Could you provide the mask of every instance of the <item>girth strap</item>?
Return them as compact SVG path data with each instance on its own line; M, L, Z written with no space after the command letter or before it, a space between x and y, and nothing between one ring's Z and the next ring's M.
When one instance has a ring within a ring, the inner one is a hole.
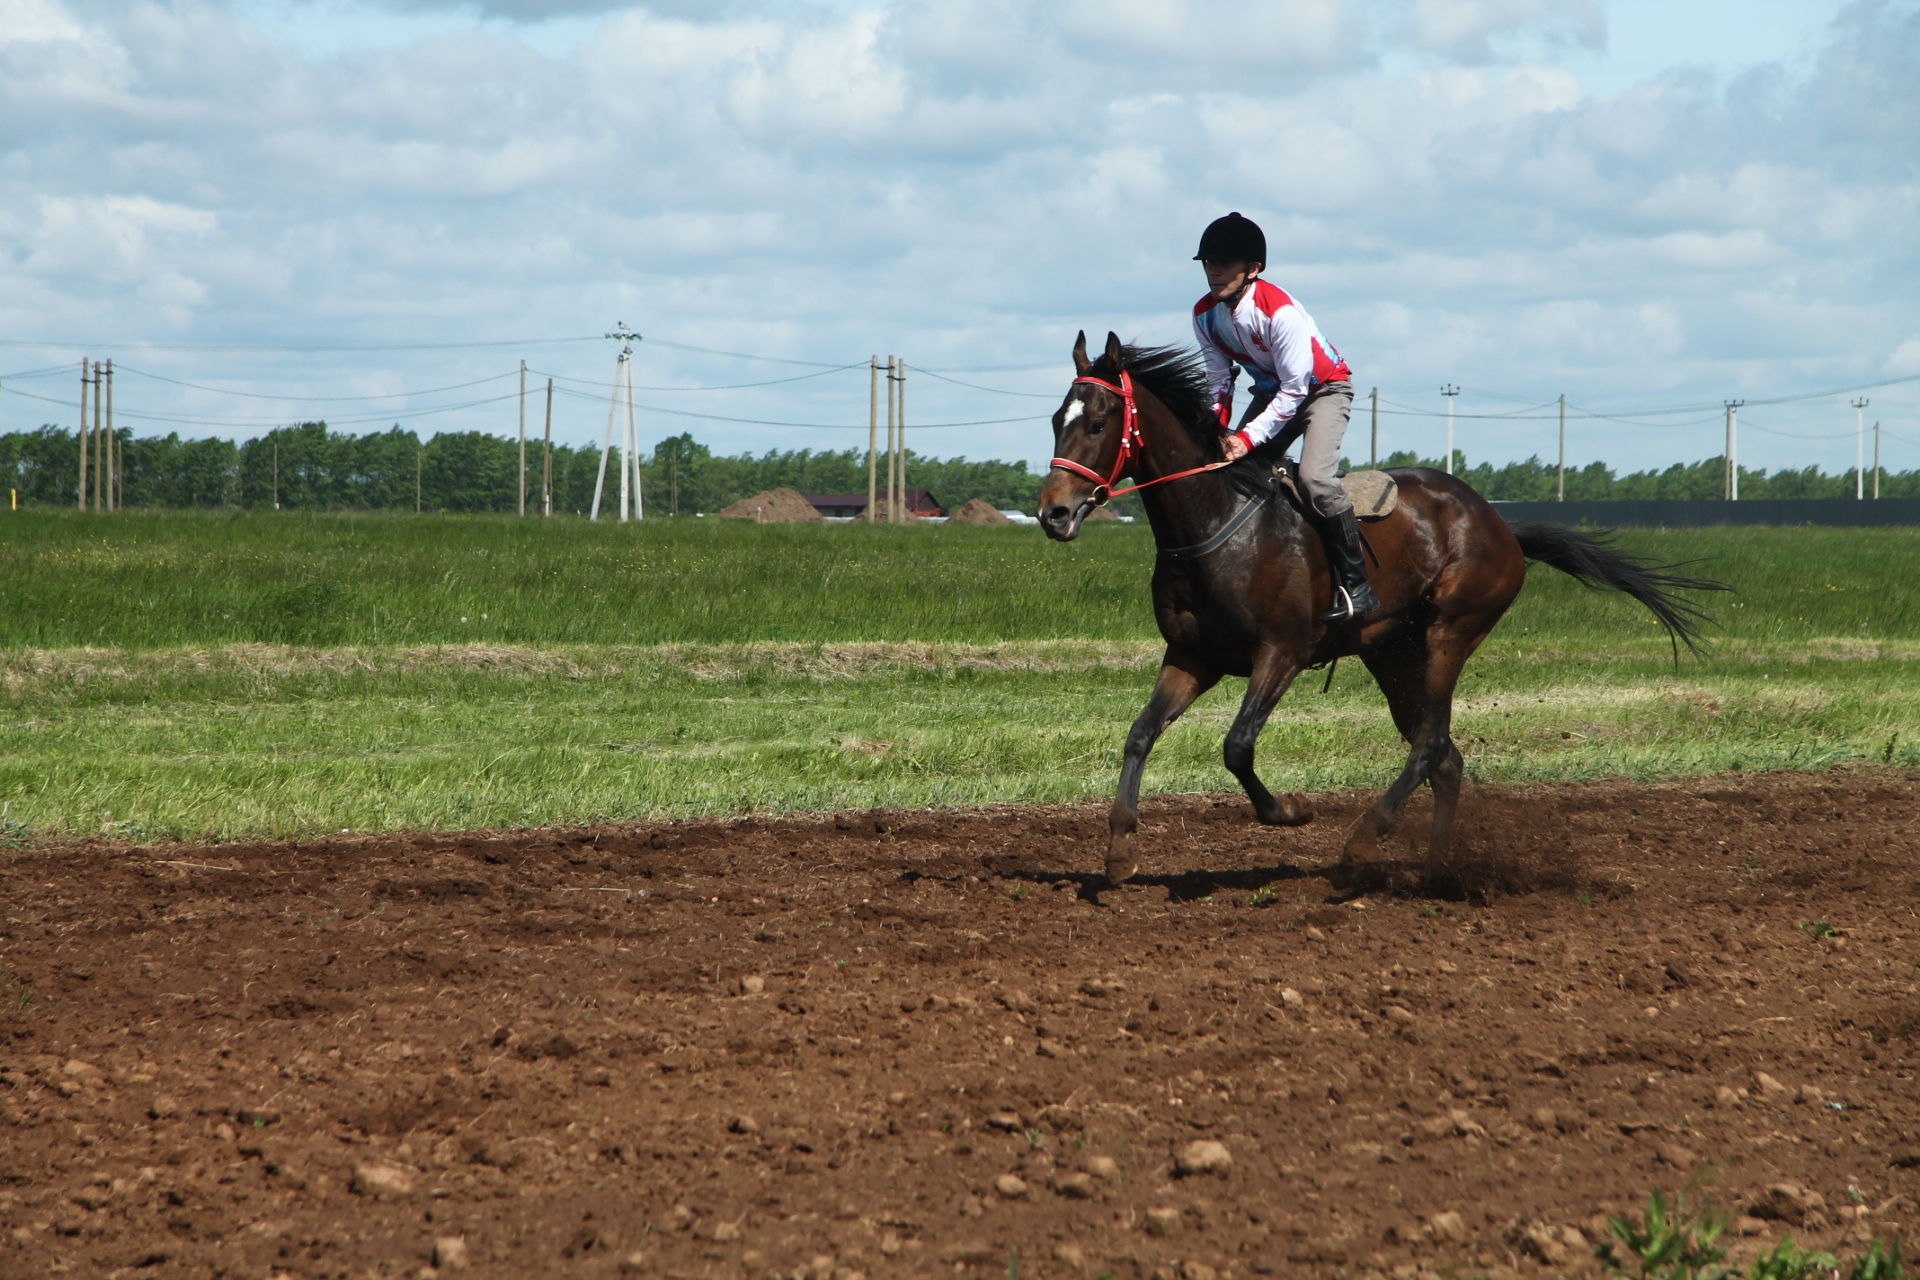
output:
M1162 558L1175 561L1194 559L1215 551L1233 537L1266 503L1272 494L1270 490L1255 497L1243 498L1235 512L1215 533L1202 543L1178 548L1161 548L1157 554Z

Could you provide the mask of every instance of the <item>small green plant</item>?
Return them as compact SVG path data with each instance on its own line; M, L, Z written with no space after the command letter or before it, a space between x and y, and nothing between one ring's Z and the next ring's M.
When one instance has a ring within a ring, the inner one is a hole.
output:
M1666 1280L1704 1280L1709 1276L1719 1280L1731 1272L1707 1272L1702 1270L1722 1260L1726 1251L1716 1244L1726 1225L1718 1218L1695 1218L1686 1214L1682 1200L1678 1198L1671 1207L1658 1191L1651 1193L1644 1216L1639 1222L1610 1216L1607 1223L1614 1239L1600 1244L1595 1255L1611 1275L1629 1275Z
M1743 1272L1721 1264L1727 1251L1718 1243L1727 1225L1723 1218L1687 1213L1682 1196L1669 1203L1655 1191L1640 1222L1609 1216L1609 1229L1615 1238L1598 1246L1596 1256L1611 1277L1629 1276L1644 1280L1835 1280L1905 1280L1898 1244L1873 1240L1867 1254L1843 1272L1841 1261L1829 1253L1801 1248L1787 1236L1769 1253L1758 1258Z
M1026 1132L1025 1136L1031 1150L1038 1151L1043 1150L1046 1145L1046 1137L1039 1129L1031 1129Z
M11 817L9 813L10 806L0 806L0 848L18 848L26 846L32 829L26 822Z
M30 1012L35 1007L35 996L29 984L6 964L0 962L0 1008L11 1007L15 1013L22 1014Z
M1837 935L1839 931L1837 927L1827 921L1816 921L1802 922L1798 927L1805 932L1812 938L1817 940Z
M1250 899L1250 905L1256 908L1262 908L1272 905L1278 897L1272 887L1263 885L1254 891Z

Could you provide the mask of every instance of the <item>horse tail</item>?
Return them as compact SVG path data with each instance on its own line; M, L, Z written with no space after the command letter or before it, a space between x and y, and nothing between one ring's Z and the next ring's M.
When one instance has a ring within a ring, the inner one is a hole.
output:
M1680 591L1723 591L1732 589L1718 581L1675 573L1689 563L1659 564L1631 555L1614 545L1615 535L1610 531L1588 534L1559 526L1515 522L1510 526L1526 558L1553 566L1590 588L1619 591L1645 604L1668 632L1677 661L1679 644L1684 642L1692 653L1700 653L1700 628L1715 621L1703 610L1673 594Z

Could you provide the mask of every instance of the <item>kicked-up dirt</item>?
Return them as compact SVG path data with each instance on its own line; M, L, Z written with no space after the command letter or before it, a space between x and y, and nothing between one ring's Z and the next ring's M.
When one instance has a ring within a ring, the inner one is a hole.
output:
M1864 770L1468 790L1454 893L1426 891L1406 867L1354 877L1331 867L1342 833L1370 796L1322 795L1311 827L1262 829L1239 796L1152 797L1143 810L1143 877L1121 892L1099 888L1104 807L893 813L497 833L411 834L207 847L84 844L0 851L0 1277L965 1277L1534 1276L1594 1274L1608 1214L1637 1215L1653 1191L1726 1216L1736 1259L1792 1238L1852 1257L1872 1238L1913 1237L1920 1206L1920 773Z

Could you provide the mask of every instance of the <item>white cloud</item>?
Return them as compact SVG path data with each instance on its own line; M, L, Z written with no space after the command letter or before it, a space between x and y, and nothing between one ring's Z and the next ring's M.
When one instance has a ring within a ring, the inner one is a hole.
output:
M1920 134L1920 18L1911 2L1849 5L1802 55L1794 28L1768 66L1721 66L1695 41L1651 72L1596 93L1586 69L1622 36L1620 4L1493 0L1115 2L833 0L796 4L386 0L13 0L0 42L0 338L194 343L472 341L598 333L622 318L662 341L643 353L657 385L747 382L780 368L715 360L665 343L835 364L893 351L926 369L1032 368L969 381L1055 394L1074 330L1184 343L1200 277L1189 256L1206 221L1236 207L1267 227L1277 279L1296 291L1366 379L1429 402L1443 380L1545 400L1669 395L1686 404L1870 381L1915 361L1911 319L1920 182L1910 140ZM680 405L743 418L858 424L844 436L666 419L723 449L863 445L867 387L861 374ZM1042 415L1041 402L925 381L914 389L918 422ZM442 386L522 355L481 348L465 355L405 355L383 385ZM1027 457L1045 452L1044 431L1024 425L926 435L916 448ZM330 373L310 359L299 377L365 385L361 355ZM593 378L609 354L594 346L553 353ZM365 23L320 46L290 32ZM0 415L37 412L0 398Z

